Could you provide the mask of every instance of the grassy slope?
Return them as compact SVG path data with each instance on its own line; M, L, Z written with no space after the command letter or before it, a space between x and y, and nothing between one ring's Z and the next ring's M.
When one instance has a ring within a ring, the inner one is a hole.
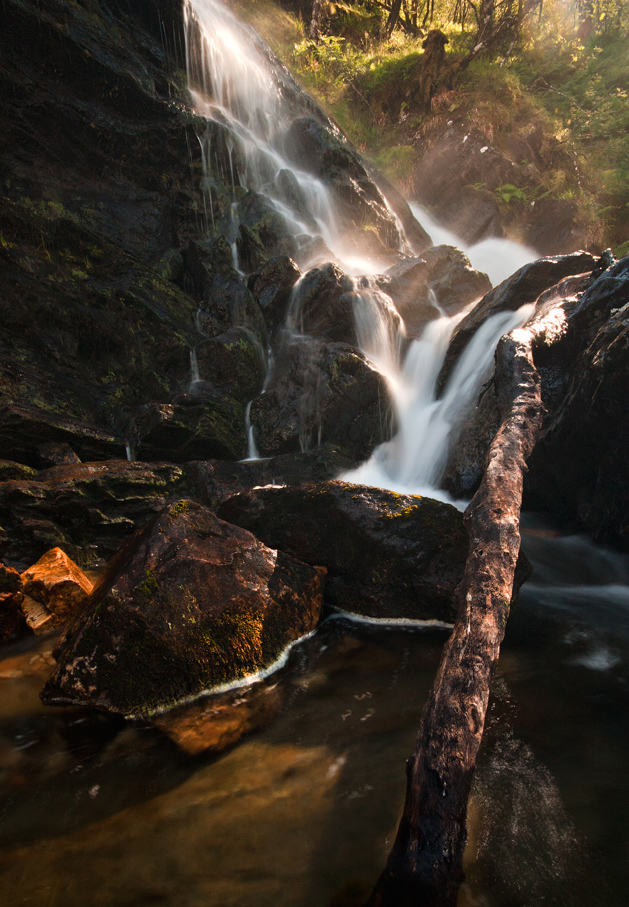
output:
M424 131L439 127L452 110L464 111L469 122L481 129L498 149L508 136L536 132L544 163L536 162L540 185L531 193L530 186L507 188L498 200L502 205L517 202L520 192L533 198L548 195L576 200L593 233L618 254L629 252L629 40L614 31L583 44L571 37L571 22L549 19L542 30L525 35L517 53L502 66L498 61L477 60L450 84L441 88L433 102L433 114L425 118L414 113L404 92L421 62L421 41L396 32L387 42L378 41L378 13L337 3L328 29L334 34L318 47L304 39L303 24L271 0L231 0L237 11L254 25L305 88L317 98L357 147L409 195L413 192L412 175L414 144ZM464 38L457 27L441 26L450 36L450 60L462 51Z

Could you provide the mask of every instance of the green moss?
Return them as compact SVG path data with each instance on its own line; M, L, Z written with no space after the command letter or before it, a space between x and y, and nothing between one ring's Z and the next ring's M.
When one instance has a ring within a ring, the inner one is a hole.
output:
M136 587L135 594L136 597L145 598L152 598L156 593L158 589L158 582L153 572L150 568L147 568L145 572L145 579L140 585Z
M171 517L176 517L180 515L188 512L190 508L190 501L183 500L176 503L176 504L171 507L170 514Z

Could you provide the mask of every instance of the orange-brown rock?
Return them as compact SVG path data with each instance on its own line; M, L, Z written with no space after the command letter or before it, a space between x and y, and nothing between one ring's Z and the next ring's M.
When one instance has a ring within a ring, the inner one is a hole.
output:
M73 561L59 548L53 548L22 574L24 599L22 606L27 622L35 633L47 632L51 628L64 622L81 610L92 588L93 584Z
M233 745L244 735L262 727L272 720L282 707L285 699L285 688L276 681L265 681L210 697L205 697L191 704L170 710L154 719L154 724L182 750L192 756L207 752L220 752Z

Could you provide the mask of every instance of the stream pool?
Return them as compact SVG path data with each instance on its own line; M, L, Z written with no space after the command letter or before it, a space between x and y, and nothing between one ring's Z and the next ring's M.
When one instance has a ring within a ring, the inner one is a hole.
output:
M404 797L404 760L411 752L421 712L447 631L435 629L388 629L332 618L294 654L277 679L284 696L281 712L270 725L217 757L185 757L156 729L114 721L88 712L43 707L37 695L50 666L50 639L5 649L0 665L0 904L40 907L149 907L358 907L363 904L384 863ZM458 907L538 907L544 905L619 907L627 903L629 851L626 817L629 804L628 751L629 558L603 551L580 537L560 535L531 519L525 544L536 570L512 614L498 669L470 809L465 881Z

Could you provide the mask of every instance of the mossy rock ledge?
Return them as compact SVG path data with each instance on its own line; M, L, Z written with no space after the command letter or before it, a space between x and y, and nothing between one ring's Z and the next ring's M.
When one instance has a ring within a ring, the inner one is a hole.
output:
M321 612L324 571L305 564L284 553L267 548L250 533L220 520L208 509L185 499L167 507L121 547L92 593L81 616L71 624L56 650L57 666L41 695L45 704L84 704L130 716L147 717L205 692L228 685L271 666L290 644L313 630Z

